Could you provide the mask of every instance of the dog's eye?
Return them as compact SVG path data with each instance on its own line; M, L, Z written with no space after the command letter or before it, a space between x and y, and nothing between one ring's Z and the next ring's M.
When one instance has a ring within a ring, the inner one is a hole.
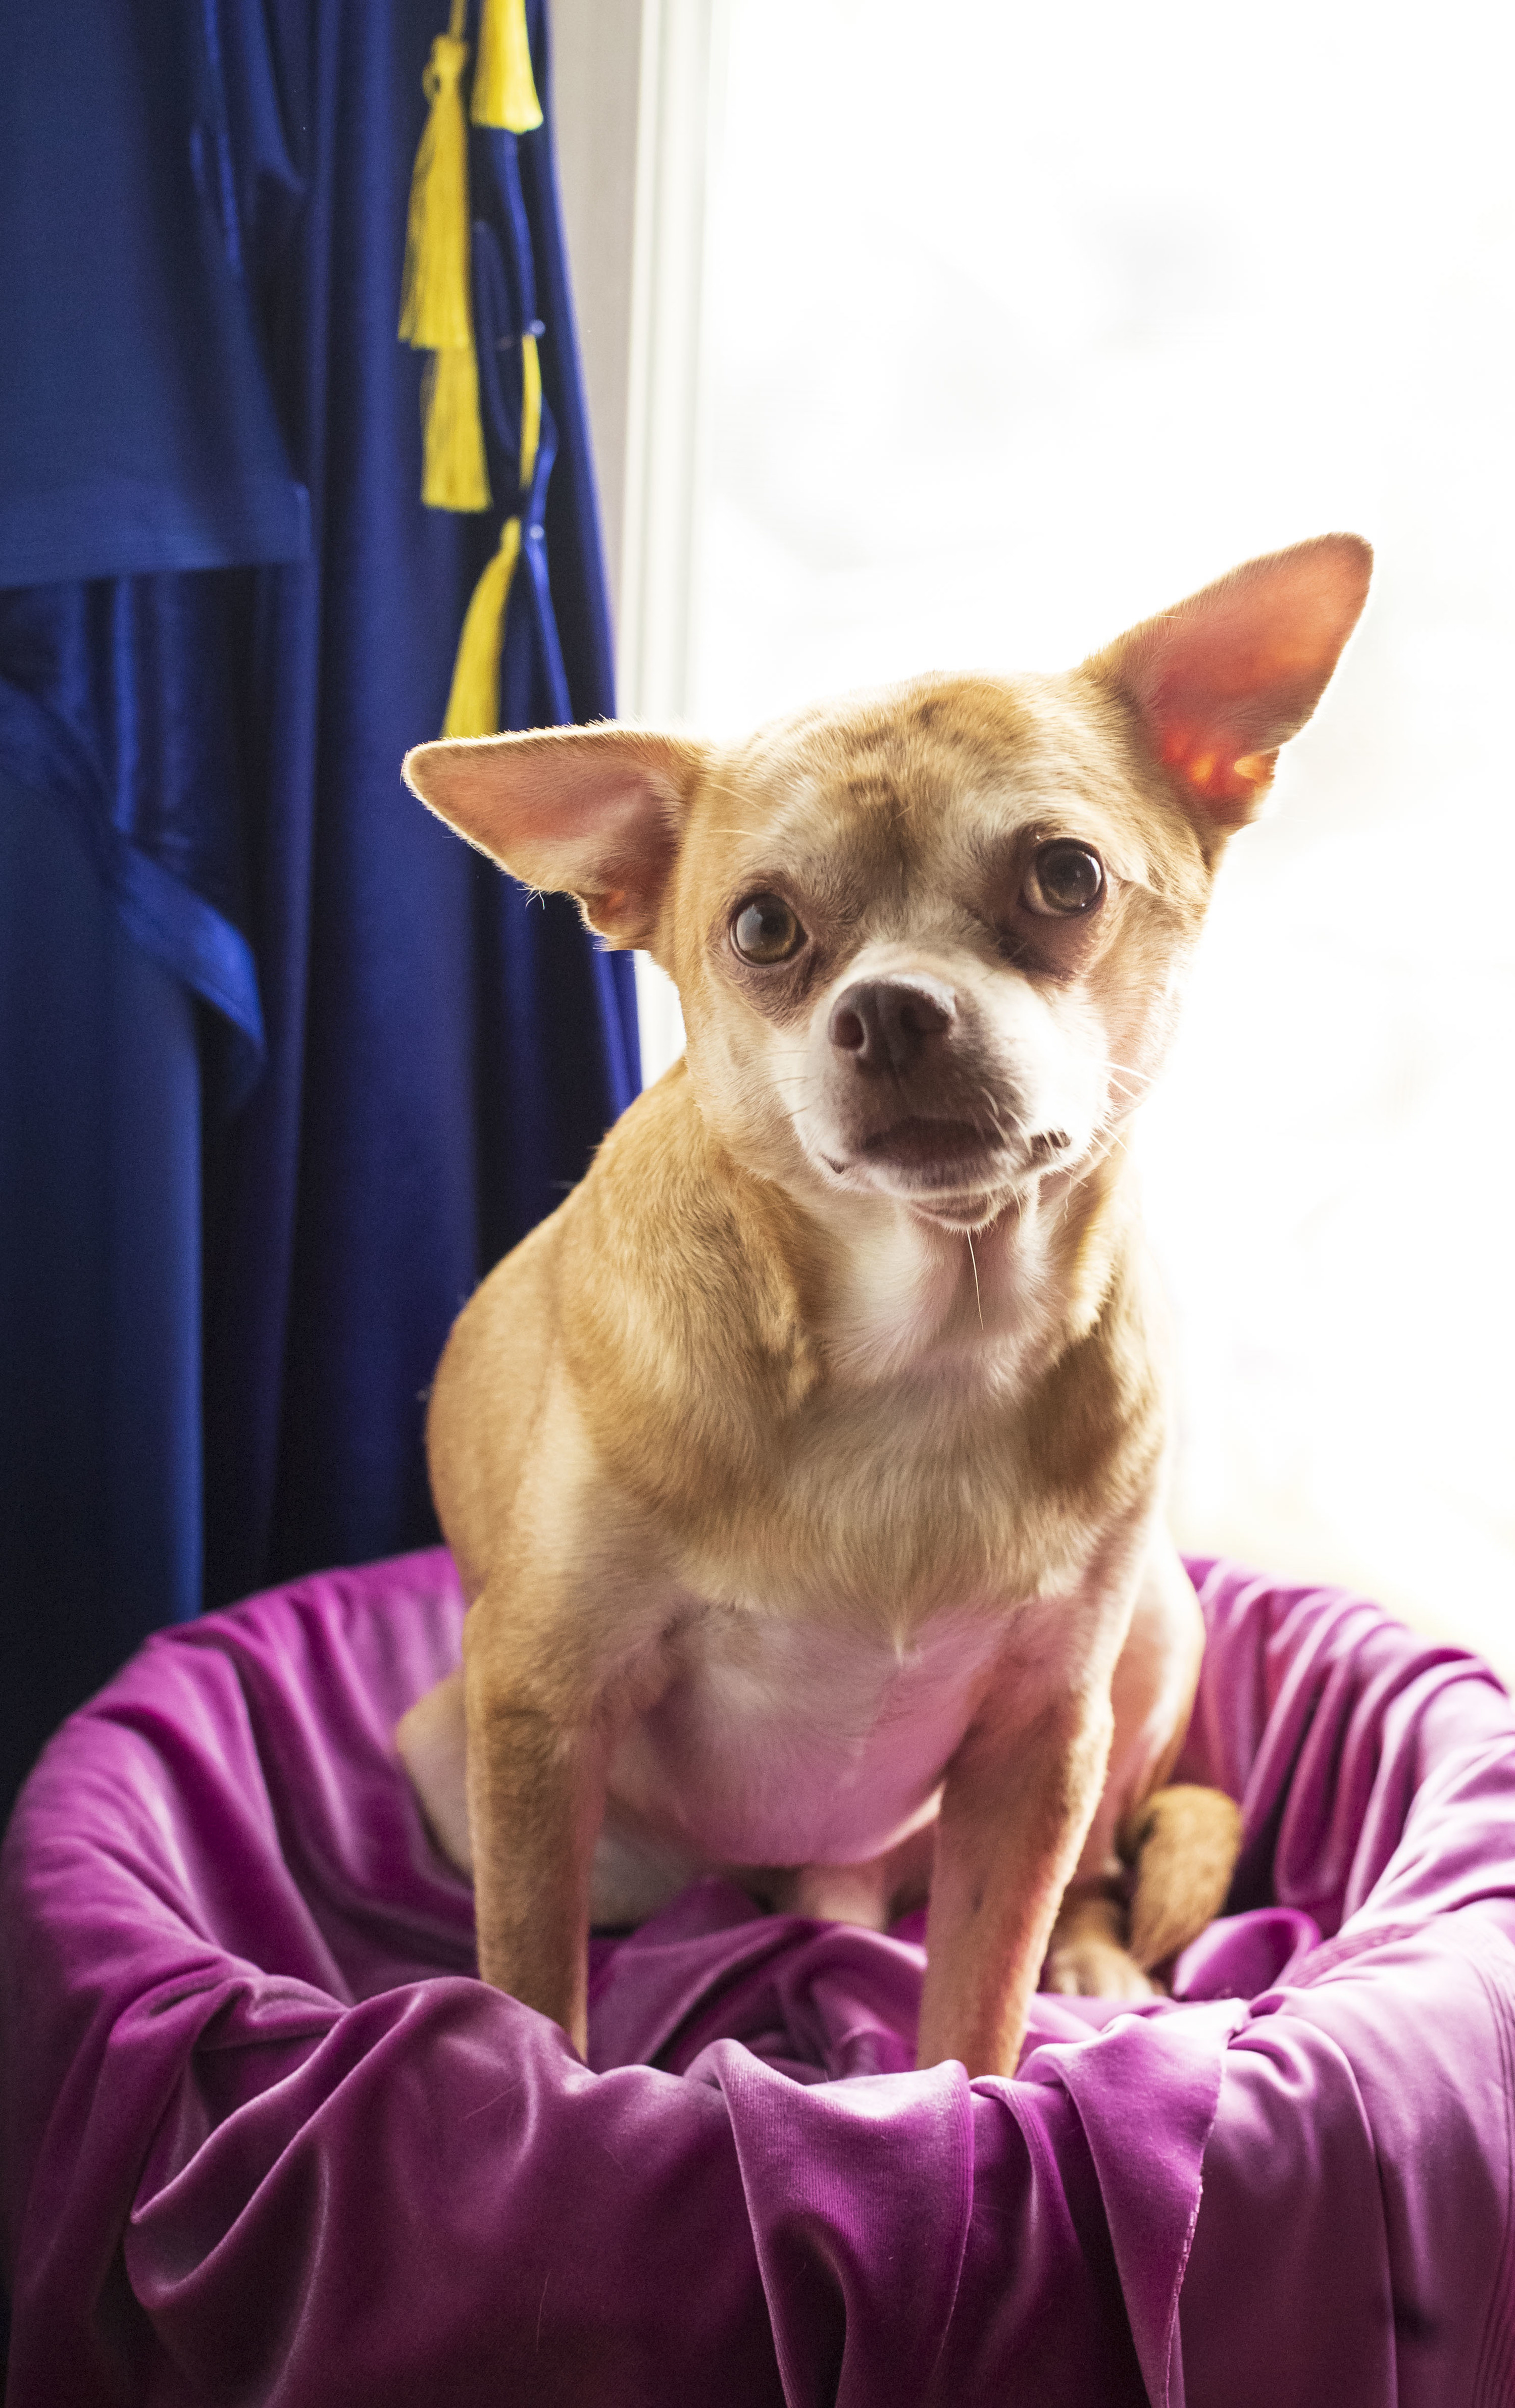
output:
M771 965L789 959L805 941L805 933L791 908L775 895L762 894L751 898L734 917L731 931L733 945L744 960L762 965Z
M1031 864L1021 890L1021 900L1028 909L1043 916L1075 916L1089 912L1101 900L1104 888L1104 873L1099 856L1087 846L1069 840L1057 840L1040 846Z

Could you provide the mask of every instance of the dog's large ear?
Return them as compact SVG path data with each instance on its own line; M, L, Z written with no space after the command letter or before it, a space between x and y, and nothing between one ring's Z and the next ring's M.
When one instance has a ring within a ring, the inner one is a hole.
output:
M1359 536L1328 535L1247 564L1161 616L1133 628L1084 666L1135 705L1158 755L1198 816L1223 829L1239 825L1256 814L1271 782L1279 747L1306 724L1366 600L1372 549Z
M589 924L614 948L648 944L677 850L686 803L705 760L705 748L693 738L609 724L426 743L409 752L402 766L406 782L428 808L521 881L541 891L566 891L575 896Z

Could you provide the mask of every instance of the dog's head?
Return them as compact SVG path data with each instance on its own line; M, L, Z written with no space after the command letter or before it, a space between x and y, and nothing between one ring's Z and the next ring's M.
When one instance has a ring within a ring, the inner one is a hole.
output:
M1246 566L1061 677L932 678L798 712L732 748L613 724L420 746L404 763L410 785L442 818L531 887L573 893L590 924L611 946L645 946L677 981L686 1023L689 1068L705 1116L747 1167L803 1191L884 1194L952 1228L978 1228L1050 1171L1077 1170L1146 1089L1171 1035L1180 982L1225 838L1261 808L1281 745L1308 720L1364 603L1372 555L1360 538L1332 535Z

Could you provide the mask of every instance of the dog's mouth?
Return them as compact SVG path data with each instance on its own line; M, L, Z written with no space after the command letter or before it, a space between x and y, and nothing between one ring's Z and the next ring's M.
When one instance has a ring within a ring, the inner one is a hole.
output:
M840 1177L859 1170L885 1174L887 1184L914 1195L960 1194L1003 1183L1007 1167L1004 1140L999 1132L970 1121L930 1115L909 1115L857 1139L844 1156L824 1155L828 1168Z
M969 1122L931 1116L909 1116L866 1137L858 1147L858 1155L869 1162L919 1172L982 1165L1003 1150L998 1134Z
M1032 1178L1067 1161L1074 1143L1066 1129L1050 1130L1011 1141L1002 1130L972 1120L914 1113L855 1139L844 1155L821 1154L828 1170L851 1183L862 1173L862 1183L898 1196L916 1210L954 1226L976 1226L993 1216Z

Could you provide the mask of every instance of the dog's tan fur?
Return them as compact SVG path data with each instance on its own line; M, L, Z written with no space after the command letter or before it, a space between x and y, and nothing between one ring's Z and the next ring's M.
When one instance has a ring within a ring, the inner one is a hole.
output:
M1195 1599L1159 1526L1165 1440L1162 1353L1120 1129L1163 1058L1220 850L1265 793L1278 746L1309 716L1364 601L1370 555L1356 538L1328 538L1249 566L1063 678L933 678L785 719L734 748L613 726L420 747L405 774L430 807L531 885L568 889L611 944L647 946L680 986L688 1052L609 1134L582 1186L488 1277L455 1326L433 1393L428 1437L436 1505L470 1600L461 1674L406 1717L399 1743L441 1842L475 1872L481 1972L584 2036L584 1942L590 1916L635 1919L700 1866L731 1866L773 1901L878 1922L931 1881L920 2062L959 2056L973 2072L1013 2071L1035 1979L1133 1996L1221 1902L1236 1839L1230 1802L1163 1787L1187 1726L1202 1642ZM835 1033L854 980L945 997L945 1025L878 1076ZM1058 838L1093 850L1108 882L1087 917L1032 911L1027 863ZM807 934L795 964L753 966L733 949L734 920L758 893L788 902ZM1122 1854L1140 1862L1129 1925L1119 1880Z

